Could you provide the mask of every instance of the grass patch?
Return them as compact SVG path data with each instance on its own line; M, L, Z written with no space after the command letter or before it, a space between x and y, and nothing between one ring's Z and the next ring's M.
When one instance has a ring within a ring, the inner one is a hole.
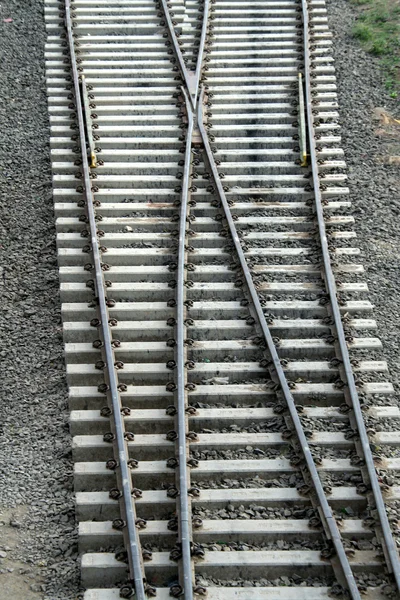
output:
M350 0L352 4L356 5L360 7L360 13L356 23L353 29L354 36L359 39L365 50L371 54L380 58L386 74L386 86L392 97L397 97L397 93L400 93L400 4L399 0Z

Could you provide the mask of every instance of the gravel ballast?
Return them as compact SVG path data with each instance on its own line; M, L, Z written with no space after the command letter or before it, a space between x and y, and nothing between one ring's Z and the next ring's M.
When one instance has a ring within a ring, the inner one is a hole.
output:
M2 310L0 327L1 333L2 391L0 405L0 581L2 598L21 598L31 600L38 598L67 599L76 598L79 580L72 482L71 440L68 429L68 412L62 334L49 149L49 128L45 87L44 62L45 26L42 2L6 0L2 5L0 19L2 62L0 73L2 137L1 160L1 253Z
M381 128L376 109L383 108L393 115L399 104L391 100L384 86L384 77L380 69L378 60L363 51L357 40L352 37L352 31L358 12L350 5L348 0L327 0L328 22L333 35L333 54L336 70L342 142L348 169L350 196L352 203L352 212L356 221L354 228L358 237L356 245L361 248L360 262L366 269L365 279L369 287L368 299L375 305L374 315L378 325L377 333L383 344L383 356L388 362L391 380L397 391L400 381L400 345L398 333L398 325L400 321L399 286L400 186L398 165L384 164L392 150L400 154L400 127L397 127L397 143L392 139L389 146L388 138L377 133Z
M44 72L44 46L46 37L42 2L5 0L1 8L2 67L0 72L2 132L1 167L1 252L2 312L0 317L2 374L0 412L0 583L4 598L61 600L75 598L79 592L78 554L72 483L71 439L68 430L68 411L59 298L49 147L49 130ZM373 112L376 107L391 107L377 61L365 54L350 34L356 13L346 0L328 0L329 25L334 34L333 47L336 63L342 132L342 144L349 169L349 182L358 238L370 291L368 298L376 305L375 316L394 385L400 380L400 350L396 330L400 310L396 256L400 232L398 167L383 164L380 159L388 153L387 141L375 133L379 125Z

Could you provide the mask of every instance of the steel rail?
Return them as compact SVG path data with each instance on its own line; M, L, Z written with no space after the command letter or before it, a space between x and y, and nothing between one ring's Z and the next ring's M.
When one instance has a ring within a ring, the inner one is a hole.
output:
M97 295L101 329L110 397L115 430L116 443L118 450L118 466L120 472L123 512L125 524L124 531L128 556L129 573L135 587L136 600L146 600L144 583L145 579L139 537L135 523L136 517L134 502L132 496L132 477L128 462L128 450L125 438L125 431L118 388L118 382L114 365L115 362L110 329L108 324L109 318L105 290L104 277L101 264L101 259L97 236L97 230L88 160L86 149L85 124L82 107L82 103L73 37L70 0L65 0L65 17L70 53L78 123L83 166L84 189L94 265L95 279L95 287Z
M182 52L181 52L176 34L170 13L167 4L167 0L161 0L161 2L168 29L170 40L174 48L174 52L179 64L179 68L182 76L183 76L192 106L194 107L194 104L192 90L192 84L188 69L187 69L184 61Z
M204 0L203 17L201 36L199 47L195 74L196 98L198 97L199 90L199 86L204 59L204 50L207 33L207 29L209 20L209 8L210 0Z
M187 226L187 211L189 195L191 154L195 120L195 110L198 99L198 93L204 54L209 12L209 0L205 0L201 36L195 72L189 71L186 67L169 12L166 0L161 0L170 38L186 88L180 87L184 96L188 122L186 141L182 187L178 247L177 287L176 298L177 307L176 314L176 350L177 384L176 397L177 401L178 443L179 501L179 512L178 517L180 536L180 541L182 548L182 561L183 595L186 600L193 600L194 594L191 549L192 542L191 515L189 509L189 484L188 467L186 413L187 403L184 342L185 328L184 322L185 318L184 300L185 266Z
M187 401L184 345L185 339L185 316L184 299L185 269L187 226L187 211L190 181L190 170L194 117L189 98L183 87L182 90L186 106L188 121L182 185L178 246L177 289L176 296L177 308L176 337L177 388L176 392L178 429L178 459L179 481L179 511L180 541L182 545L182 568L184 595L185 600L193 600L193 586L191 552L192 537L191 532L191 517L188 499L189 483L188 468L186 415Z
M203 121L203 109L204 91L203 87L198 105L198 125L202 139L207 159L230 232L251 299L260 327L262 331L281 390L285 399L308 470L328 531L336 552L344 579L353 600L362 600L349 563L338 527L327 499L302 425L298 414L293 396L291 392L285 375L270 331L243 251L234 221L219 176Z
M192 108L195 110L198 98L199 85L204 57L204 51L209 15L209 0L204 0L204 4L202 29L195 72L189 70L186 66L184 60L176 34L172 20L167 4L167 0L161 0L162 5L167 25L171 43L173 44L174 51L179 64L180 71L186 85L187 92L189 96Z
M364 456L368 474L381 525L384 543L382 544L389 570L394 576L398 592L400 592L400 559L389 523L381 490L377 476L373 459L351 363L337 297L337 290L330 257L321 196L313 121L311 83L311 64L309 44L309 19L307 1L302 0L304 32L305 80L306 107L309 143L309 151L312 173L317 221L322 252L325 283L330 302L330 308L335 325L344 373L358 431L360 436L361 448Z

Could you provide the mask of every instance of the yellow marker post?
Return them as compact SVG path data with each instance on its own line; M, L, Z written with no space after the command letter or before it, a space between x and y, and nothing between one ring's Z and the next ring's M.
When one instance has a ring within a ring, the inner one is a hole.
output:
M302 78L302 74L300 72L298 75L299 89L299 130L300 152L301 167L306 167L308 163L307 162L307 157L306 134L306 127L305 108L303 86Z
M87 139L89 144L90 158L90 168L97 168L97 159L95 151L95 147L93 138L92 127L91 112L90 110L88 93L85 76L82 74L81 79L84 115L87 135Z

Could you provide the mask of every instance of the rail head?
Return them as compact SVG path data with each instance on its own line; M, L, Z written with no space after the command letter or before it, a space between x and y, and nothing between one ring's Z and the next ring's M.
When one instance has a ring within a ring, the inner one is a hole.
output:
M187 236L187 222L190 180L192 142L194 123L194 117L190 100L186 92L182 87L181 91L184 98L188 122L185 151L181 198L178 246L178 257L176 301L177 305L176 317L176 402L178 430L177 446L179 482L178 511L180 541L182 548L182 562L181 567L184 599L193 600L193 585L191 549L192 542L191 527L191 516L189 508L189 497L190 479L188 463L187 412L188 403L186 386L185 325L185 271Z

